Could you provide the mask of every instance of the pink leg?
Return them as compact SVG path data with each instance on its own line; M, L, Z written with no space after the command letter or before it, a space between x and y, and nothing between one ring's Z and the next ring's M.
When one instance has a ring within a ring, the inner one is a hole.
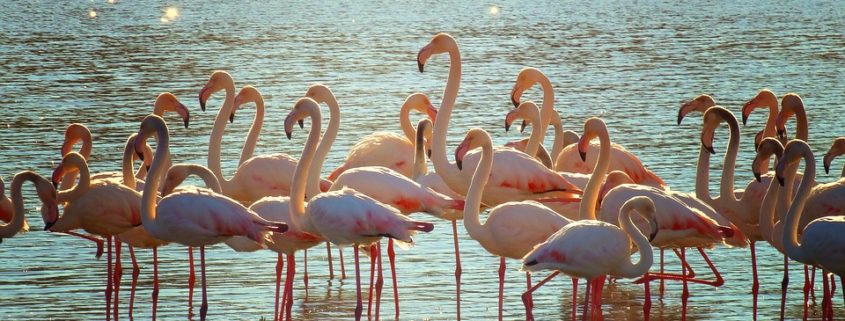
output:
M111 309L112 287L113 278L112 265L112 239L111 235L106 237L107 243L107 284L105 292L106 300L106 320L111 320Z
M200 312L200 320L205 321L208 309L207 294L206 270L204 254L204 246L200 246L201 275L202 291L202 302Z
M687 304L689 296L688 283L686 277L683 278L682 302L682 309L681 320L684 321L686 320L686 314ZM683 275L686 276L687 270L686 267L685 252L685 248L681 248L682 272Z
M343 255L343 248L339 247L338 246L338 251L340 263L341 275L341 279L345 279L346 277L344 260Z
M827 315L828 317L828 305L829 289L829 285L827 281L826 271L822 271L823 288L822 311L822 320L828 320Z
M527 286L526 290L530 290L532 288L531 275L530 273L526 272L526 284ZM528 301L528 305L533 311L533 296L530 292L528 298L527 296Z
M685 280L686 282L690 282L718 287L724 285L724 280L712 262L701 247L697 249L715 277L713 280L697 279L693 278L695 274L691 267L685 259L682 259L682 268L689 273L685 276L667 273L663 274L650 274L650 279L656 279L658 278L670 280ZM636 284L642 283L643 279L641 278L633 282ZM681 253L677 253L681 257Z
M153 250L153 280L152 303L152 320L156 320L157 303L158 299L159 291L158 272L157 247L153 247L152 252Z
M811 286L809 288L810 294L810 298L812 301L812 306L816 305L815 293L814 289L816 269L814 265L812 268L812 272L810 275L810 282Z
M383 286L383 271L382 266L381 245L380 241L376 243L377 251L377 279L375 288L376 288L375 320L380 320L380 307L381 297Z
M808 313L809 307L808 305L809 301L809 294L813 285L813 283L810 278L810 274L808 266L804 264L804 272L803 303L803 309L805 317L805 321Z
M835 277L832 273L829 273L830 281L830 294L828 297L829 320L834 320L833 309L833 298L835 295L836 288Z
M332 254L331 251L331 246L329 242L326 242L327 254L328 260L329 276L331 281L334 277L333 266Z
M752 283L752 294L753 300L752 304L753 310L753 320L757 321L756 320L757 312L757 305L759 285L756 261L755 241L751 241L749 245L751 253L752 273L753 280Z
M394 319L398 320L400 311L399 305L398 286L395 264L395 255L394 248L393 239L389 239L387 253L388 251L388 258L390 262L391 273L394 298L395 311L395 315ZM379 263L381 263L381 257L379 257Z
M274 321L278 321L280 318L279 310L280 306L279 307L280 301L280 295L281 273L283 269L282 263L283 264L282 254L278 252L277 256L276 271L276 280L274 312Z
M592 284L593 284L592 280L588 280L586 283L585 297L584 302L583 308L582 321L586 321L586 318L589 313L589 307L588 303L591 292Z
M664 295L665 290L664 279L660 278L662 279L659 279L659 299L662 300ZM660 250L660 274L664 274L664 251L665 251L662 247ZM647 285L648 281L646 281Z
M97 237L90 235L83 234L71 231L66 231L68 232L61 232L68 235L69 235L78 237L92 241L96 243L97 249L95 256L96 259L100 259L103 253L104 241L101 239Z
M524 305L526 309L526 320L534 320L533 315L533 303L531 299L533 292L542 286L557 275L559 274L559 271L555 271L547 277L532 287L530 284L530 273L528 281L529 286L526 292L522 293L522 300Z
M457 320L460 321L461 319L461 314L460 310L461 304L461 277L462 271L461 266L459 246L457 229L456 220L452 220L453 241L455 250L456 267L455 269L456 291L456 302Z
M594 291L595 295L594 304L594 311L593 315L595 320L603 321L602 306L602 301L603 287L607 276L602 276L598 278L597 277Z
M370 270L370 278L368 296L368 312L367 314L369 318L371 315L372 307L375 282L374 283L375 277L376 249L374 243L370 248L370 259L371 263Z
M784 320L787 291L789 281L788 272L788 258L785 254L784 257L783 277L782 281L781 286L782 291L781 296L781 303L780 320ZM806 307L805 309L805 321L806 319Z
M360 279L359 256L359 251L357 246L353 246L354 250L355 267L356 279L356 293L357 301L355 311L355 320L360 321L361 319L362 310L361 289Z
M189 319L191 319L192 313L192 306L193 292L195 285L196 280L195 279L194 257L193 252L193 247L188 247L189 265L188 289L188 305L189 309L188 311Z
M285 271L285 279L283 288L281 296L282 296L280 304L279 311L278 319L283 320L285 316L286 302L292 298L288 298L288 290L290 278L290 271ZM284 259L283 258L279 263L284 266ZM289 263L288 268L289 270Z
M651 304L650 283L648 279L649 275L648 272L645 274L646 280L644 284L644 293L643 316L643 321L650 321L650 311L652 303Z
M500 256L500 266L498 271L499 279L499 286L498 309L498 320L503 320L503 298L504 286L505 262L505 258Z
M572 289L573 287L572 296L572 301L571 316L573 321L575 321L577 316L577 297L578 283L578 279L576 278L572 278Z
M132 280L130 293L129 312L130 320L133 314L134 301L138 278L140 271L136 258L133 247L128 247L133 267Z
M307 265L307 251L303 251L303 266L304 264L303 271L303 281L305 289L305 294L307 298L308 292L308 285L309 283Z
M286 299L285 304L286 316L286 320L290 321L292 317L292 313L293 295L292 291L295 274L295 257L292 253L287 256L288 261L286 281Z
M115 252L115 262L113 278L114 278L114 295L113 306L114 320L117 321L119 312L118 306L119 298L120 285L122 276L122 266L120 254L122 245L118 238L114 236Z

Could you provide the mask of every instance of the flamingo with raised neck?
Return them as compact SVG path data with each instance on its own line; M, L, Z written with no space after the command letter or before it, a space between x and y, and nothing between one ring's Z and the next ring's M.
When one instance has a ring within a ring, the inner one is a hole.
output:
M3 217L4 224L0 224L0 244L4 238L10 238L23 231L25 232L28 227L25 216L25 212L22 193L22 186L24 182L28 181L32 182L36 189L36 193L42 204L41 208L42 218L46 224L52 217L58 217L58 204L55 189L48 180L34 172L30 171L22 171L14 176L10 185L10 192L11 198L6 198L4 193L5 187L1 178L0 181L0 204L4 213L8 215Z

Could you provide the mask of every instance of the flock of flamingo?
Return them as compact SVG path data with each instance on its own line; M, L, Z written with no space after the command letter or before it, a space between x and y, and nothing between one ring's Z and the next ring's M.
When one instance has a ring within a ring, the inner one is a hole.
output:
M400 108L402 134L374 132L353 146L344 163L326 179L320 178L321 167L339 131L340 107L329 87L314 84L295 104L283 123L288 138L309 119L311 128L299 158L284 154L253 155L264 117L264 100L257 89L247 85L236 94L233 78L225 71L215 71L198 94L203 111L211 94L225 90L225 99L215 119L209 142L208 166L170 163L169 132L162 115L174 111L189 125L189 111L172 93L158 95L153 113L143 119L138 131L127 138L120 172L89 173L87 161L92 151L91 133L84 125L72 124L67 128L61 161L49 180L32 171L22 171L12 178L9 200L0 181L0 241L27 229L21 189L24 182L32 181L40 201L45 230L70 234L97 242L99 257L107 245L106 319L118 318L118 296L122 273L120 257L121 243L126 243L133 261L132 296L128 307L131 316L138 273L134 247L153 250L152 319L156 318L158 279L156 249L171 242L189 246L189 307L195 282L193 248L199 246L202 290L201 320L208 312L204 247L223 242L236 251L277 251L275 320L292 319L294 254L323 243L354 248L356 292L355 320L363 316L359 248L369 251L371 268L368 313L378 319L383 282L380 239L387 238L396 316L400 316L393 244L409 248L416 233L432 231L432 224L411 219L410 213L424 212L451 222L454 236L457 317L460 321L461 269L456 220L463 219L466 232L486 250L500 258L498 318L502 319L505 258L518 260L527 277L527 289L522 296L526 319L532 320L533 292L561 272L573 278L572 319L578 319L578 279L587 279L581 319L602 320L601 301L605 278L635 278L644 285L643 319L648 320L651 305L650 282L658 280L662 296L665 280L682 282L682 319L686 318L689 282L719 287L724 281L704 250L719 244L749 248L753 275L752 293L756 320L758 287L755 244L765 240L785 255L780 318L784 319L788 262L792 260L805 264L804 319L817 268L823 271L822 319L833 320L834 276L845 280L845 178L829 183L815 182L815 159L807 142L808 128L803 102L797 94L785 94L780 101L770 90L762 90L742 108L743 125L755 108L769 108L765 128L756 135L757 155L751 167L756 178L743 189L734 189L734 174L741 130L735 115L703 94L680 107L678 124L693 110L704 113L694 195L672 190L625 147L611 142L605 122L598 118L586 119L582 134L562 130L560 115L554 110L552 82L537 68L524 68L519 74L510 96L515 108L505 116L506 130L517 120L533 127L529 139L494 147L487 131L471 128L455 150L455 163L447 159L446 136L461 77L461 55L454 37L440 32L416 56L420 73L431 56L447 53L451 66L441 105L435 109L425 94L411 94ZM220 164L222 134L239 107L253 102L257 110L233 178L225 178ZM716 130L724 122L730 130L718 197L709 195L709 164ZM686 261L686 248L696 248L714 274L714 279L698 279ZM670 249L680 257L680 273L668 273L663 267L664 249ZM823 159L826 172L835 156L845 153L845 138L838 138ZM542 106L521 99L522 93L536 84L543 88ZM795 139L787 140L785 123L794 115L797 121ZM547 127L554 126L554 144L549 152L542 144ZM179 186L190 174L200 177L206 186ZM654 261L652 246L660 249L660 272L649 272ZM323 133L320 103L327 104L331 115ZM412 110L428 115L414 127L408 117ZM552 273L533 285L531 275L547 270ZM146 142L152 138L157 143L154 151ZM481 211L488 210L486 221L480 222ZM145 164L135 170L136 158ZM435 171L428 171L428 157ZM804 173L797 172L803 159Z

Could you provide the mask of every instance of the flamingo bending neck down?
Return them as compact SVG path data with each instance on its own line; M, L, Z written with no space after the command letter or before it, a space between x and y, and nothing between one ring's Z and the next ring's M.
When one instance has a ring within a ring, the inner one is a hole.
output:
M824 217L813 220L802 231L800 243L798 237L800 218L804 212L808 212L805 208L813 189L813 182L815 175L815 161L811 149L803 140L792 140L786 145L784 153L776 168L776 174L779 182L783 187L785 172L795 167L789 165L796 163L803 157L805 164L804 175L789 209L785 217L785 232L782 237L785 251L790 258L802 263L821 267L825 270L823 280L827 289L828 280L826 274L830 272L840 277L845 277L845 254L841 250L845 245L845 216L841 215ZM833 321L832 300L827 290L823 302L823 319L828 318Z
M542 145L542 141L544 137L545 127L541 121L540 109L531 101L527 101L508 112L505 118L505 130L509 132L510 126L514 119L519 118L527 119L534 124L530 137L526 140L522 140L505 144L506 147L512 147L529 155L534 155L537 160L543 163L546 167L551 168L553 167L552 159L548 152Z
M41 211L45 224L50 218L58 216L58 206L55 189L48 180L32 171L22 171L14 176L10 185L10 191L11 199L5 197L4 192L4 185L2 179L0 179L0 205L4 215L3 220L4 224L0 224L0 244L4 238L10 238L21 232L25 232L28 227L26 222L24 204L23 206L22 186L25 181L29 181L33 183L36 189L37 195L42 204Z
M785 125L790 117L795 116L796 118L796 129L795 138L807 141L808 135L808 122L804 104L803 101L799 95L795 93L787 93L782 97L781 104L781 109L776 118L775 124L777 136L782 142L787 140L786 128Z
M516 109L520 104L520 100L524 92L539 83L543 93L543 100L541 110L540 108L542 123L537 122L533 119L524 118L523 127L529 122L533 123L533 126L540 126L542 133L545 133L550 123L554 125L554 139L550 157L551 167L553 167L554 163L561 151L566 146L563 137L564 133L559 115L554 108L554 91L552 87L550 79L537 68L525 67L518 73L516 81L511 92L511 101ZM506 130L510 124L506 118ZM542 146L543 142L538 142ZM545 151L545 148L540 149Z
M384 236L396 239L402 245L412 243L411 236L418 231L430 232L434 225L429 223L413 221L402 215L395 209L351 189L345 189L323 193L313 197L306 208L304 182L298 182L291 196L290 206L291 210L291 222L305 232L322 236L337 246L353 245L355 250L357 302L355 312L356 320L360 320L362 308L360 293L360 273L358 265L358 247L372 245ZM311 135L319 134L320 116L319 105L312 98L300 98L285 120L285 129L287 136L291 137L292 130L295 123L306 118L311 118L313 122ZM295 173L295 180L304 180L308 175L307 164L313 162L315 151L313 139L309 139Z
M832 161L839 155L845 154L845 137L837 137L834 141L828 151L825 155L823 159L824 167L826 173L829 173ZM845 177L845 167L844 165L839 177Z
M279 222L271 222L263 219L234 200L211 191L198 189L171 194L163 198L156 204L156 199L161 177L166 169L163 160L169 156L169 136L167 127L160 117L149 114L142 123L135 143L136 153L143 150L143 142L154 134L158 143L142 196L140 211L140 218L148 232L156 238L189 246L200 246L200 252L203 301L200 313L201 320L205 320L207 309L204 246L221 242L232 236L247 236L260 243L265 240L270 232L281 233L287 231L287 224Z
M540 199L546 197L567 197L581 192L557 172L550 170L528 155L508 148L495 150L493 165L501 175L495 177L485 187L485 191L482 196L482 204L493 206L510 201L520 201L528 199ZM445 33L439 33L433 37L429 43L419 50L417 58L419 71L423 72L426 61L435 54L448 53L450 58L450 69L440 108L434 126L431 158L436 171L451 189L460 194L465 194L471 181L471 173L458 170L456 166L448 161L446 154L446 136L450 118L460 84L461 70L461 60L460 51L454 38ZM471 152L464 160L471 168L479 159L481 154Z
M552 210L534 201L512 202L503 203L492 208L485 223L481 223L479 217L482 191L492 175L494 154L491 140L486 131L478 128L473 128L467 134L456 150L455 156L457 165L459 169L463 167L463 160L468 151L481 147L481 156L472 178L464 209L464 224L469 235L480 244L486 250L492 254L500 257L499 278L499 319L502 319L504 275L505 267L505 258L520 259L558 230L572 221L556 213ZM527 310L531 310L530 299L525 301ZM526 274L530 288L530 275Z

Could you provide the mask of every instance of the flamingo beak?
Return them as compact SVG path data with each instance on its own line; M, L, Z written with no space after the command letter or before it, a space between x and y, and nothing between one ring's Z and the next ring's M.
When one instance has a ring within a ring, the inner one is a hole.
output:
M438 111L431 103L432 102L428 102L426 110L426 113L431 121L434 122L436 119Z
M233 123L235 115L235 114L233 111L231 114L230 112L229 118L229 122L232 123Z
M183 120L183 124L186 129L189 127L190 119L190 115L189 111L185 105L181 103L180 102L176 109L177 113L180 115Z
M829 153L826 153L823 159L823 164L826 175L830 173L830 167L832 162L833 156L832 158L833 155Z
M755 169L753 172L755 178L758 183L762 182L761 179L761 173L759 172Z
M53 221L49 222L45 222L44 232L45 231L49 231L51 227L55 225L56 221Z
M527 120L523 120L521 125L520 128L520 133L523 133L528 124L528 121Z
M514 108L518 107L520 102L521 96L524 90L517 85L519 84L515 84L512 89L510 97Z
M777 175L777 179L779 184L782 186L784 186L785 182L784 181L784 177L781 175Z
M649 219L651 229L651 233L649 235L649 242L652 242L656 237L659 231L659 228L656 217L653 214L650 220Z
M463 158L468 151L469 147L469 144L467 140L463 140L458 146L455 151L455 156L456 164L459 170L462 170L462 162Z
M756 107L756 103L755 99L751 99L744 104L742 108L742 122L744 126L747 125L747 121L754 107Z
M417 57L418 68L420 73L424 73L424 67L426 62L431 55L433 50L433 47L431 43L429 43L419 50Z
M205 86L200 90L199 97L199 102L202 112L206 111L206 103L211 94L211 88L207 86Z
M696 100L692 100L683 103L678 112L677 119L677 125L680 125L686 114L691 110L690 107L695 101Z
M62 177L64 174L64 169L62 165L59 165L53 172L51 177L51 181L54 188L57 189Z

